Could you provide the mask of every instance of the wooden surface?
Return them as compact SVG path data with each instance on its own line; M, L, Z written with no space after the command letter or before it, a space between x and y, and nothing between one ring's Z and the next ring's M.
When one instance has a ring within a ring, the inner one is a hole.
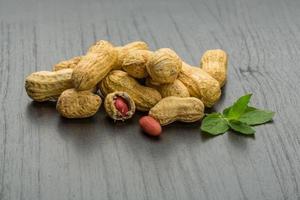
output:
M299 118L300 92L300 0L188 0L184 1L178 0L97 0L48 0L1 0L0 7L0 186L0 200L24 199L35 200L52 200L79 199L86 200L101 199L156 200L160 199L181 200L190 199L229 200L250 199L300 199L300 122ZM164 46L173 48L182 58L196 66L203 52L208 49L221 48L227 51L230 57L229 66L229 80L223 91L222 99L213 109L220 111L241 95L249 92L254 93L252 103L256 106L276 111L274 122L266 125L258 126L255 138L245 137L232 133L212 138L202 135L199 130L200 123L190 124L176 123L164 128L164 133L160 140L154 140L142 134L137 124L140 113L130 122L116 124L106 118L103 110L91 119L79 120L69 120L61 118L57 112L53 103L34 103L28 98L24 89L24 77L34 71L51 69L52 65L61 60L84 53L90 44L100 39L105 39L119 45L136 40L145 40L153 50Z

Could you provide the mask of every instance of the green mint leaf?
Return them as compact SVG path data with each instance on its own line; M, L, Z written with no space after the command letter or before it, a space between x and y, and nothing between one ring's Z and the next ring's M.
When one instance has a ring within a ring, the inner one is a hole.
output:
M223 110L223 115L227 118L229 112L232 107L232 106L228 107ZM244 113L252 111L257 110L256 108L248 106L244 112Z
M249 106L247 106L247 107L244 112L244 113L249 112L256 110L259 110L257 108Z
M213 113L207 115L202 122L201 126L201 130L210 134L214 135L218 135L226 132L229 128L227 121L223 118L222 114L218 113Z
M272 120L273 117L275 113L271 111L263 110L262 110L257 109L252 111L246 112L243 114L241 116L239 120L240 121L249 125L256 125L265 123L271 120Z
M226 118L227 117L229 112L232 107L232 106L228 107L223 110L223 114Z
M245 123L242 122L237 120L230 120L229 122L229 126L234 130L240 133L247 135L253 135L255 132L255 130L250 126Z
M241 97L233 104L229 110L227 115L226 116L227 118L232 119L238 120L240 116L244 113L248 106L248 104L252 95L253 94L248 94Z

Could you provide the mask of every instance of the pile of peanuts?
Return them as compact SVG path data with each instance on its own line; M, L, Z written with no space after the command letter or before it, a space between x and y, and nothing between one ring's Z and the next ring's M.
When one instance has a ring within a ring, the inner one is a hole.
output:
M149 113L140 119L139 123L144 132L152 136L159 136L162 131L161 127L175 121L194 122L202 119L204 115L204 108L213 106L219 99L221 95L221 88L226 81L227 67L227 55L224 51L219 49L206 51L201 59L199 67L193 67L186 63L172 50L168 48L162 48L152 52L144 41L137 41L121 46L114 47L111 43L101 40L90 47L85 55L72 58L55 64L52 71L43 71L35 72L26 77L25 88L29 97L38 102L55 101L57 110L64 118L83 118L90 117L96 114L104 100L105 112L114 120L126 120L132 117L137 110Z

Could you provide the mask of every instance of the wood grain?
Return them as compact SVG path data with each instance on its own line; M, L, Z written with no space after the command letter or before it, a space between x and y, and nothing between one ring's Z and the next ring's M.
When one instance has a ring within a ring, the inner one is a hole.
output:
M237 199L300 199L300 137L299 133L300 75L300 0L213 0L209 1L201 0L155 0L151 1L143 0L85 0L39 0L0 0L0 173L0 200L17 199L43 200L52 199L126 199L130 200L153 199ZM164 133L160 140L154 140L142 134L137 124L140 113L127 123L112 123L105 115L103 110L91 119L79 120L69 120L61 118L56 111L54 103L34 103L28 98L24 89L24 77L34 71L51 69L53 64L63 59L83 54L92 43L100 39L105 39L119 45L136 40L145 40L153 50L164 46L173 48L183 59L194 65L198 65L202 54L206 49L221 48L227 51L230 57L229 68L229 79L223 91L222 99L213 109L220 111L241 95L250 92L254 93L252 102L255 106L274 110L276 115L273 123L258 126L255 138L245 137L232 133L212 138L199 133L199 123L191 124L176 123L164 128Z

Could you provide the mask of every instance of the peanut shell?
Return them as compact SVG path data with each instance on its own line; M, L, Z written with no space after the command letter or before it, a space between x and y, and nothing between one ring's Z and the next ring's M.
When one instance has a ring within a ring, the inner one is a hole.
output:
M185 98L171 96L170 97L166 97L160 100L154 107L150 109L149 114L152 117L159 121L159 123L163 126L171 123L175 121L188 122L194 122L199 120L203 118L204 114L204 105L201 100L198 99L193 97L183 97Z
M154 88L158 90L164 99L164 97L172 96L183 97L188 97L190 96L189 92L187 88L181 81L177 79L172 83L169 84L155 85L152 84L150 79L146 79L146 86Z
M98 110L102 102L101 98L98 95L94 94L90 91L78 91L75 89L68 89L61 94L57 102L57 103L56 107L58 111L63 117L70 118L84 118L93 116Z
M210 107L212 107L219 99L221 95L221 91L220 86L217 80L211 77L208 73L201 69L197 67L193 67L183 62L182 69L182 70L179 75L178 78L187 88L189 92L190 96L198 98L203 102L205 106Z
M160 93L156 90L152 88L143 86L138 83L135 79L130 76L126 72L119 70L113 70L103 79L99 85L99 87L101 90L102 94L106 95L112 92L121 91L128 93L135 103L137 109L143 111L147 111L155 105L161 98L161 97Z
M68 68L74 69L80 61L81 57L82 56L76 56L78 57L74 57L68 60L65 60L58 63L54 65L53 70L54 71L56 71L64 69L70 69Z
M228 57L225 51L224 51L220 49L216 49L212 50L209 50L204 53L201 59L200 64L201 68L209 74L218 81L221 87L225 84L227 77L227 69Z
M109 42L101 40L91 47L89 49L86 55L82 57L80 61L74 70L72 77L74 85L77 90L88 90L94 87L99 82L112 70L113 66L116 61L117 57L117 52L113 46Z
M127 55L125 56L124 57L122 65L122 69L128 73L130 75L135 78L144 78L148 76L148 74L146 68L146 64L149 60L151 56L152 52L147 50L131 50L133 51L129 51Z
M112 119L117 120L121 120L123 121L128 119L132 117L135 112L135 104L132 98L125 92L116 91L118 92L114 92L107 95L104 102L104 106L107 113ZM115 105L115 101L117 97L120 97L126 101L129 109L125 116L117 109Z
M147 71L152 80L158 83L162 84L171 83L175 81L182 67L182 62L179 56L172 50L168 48L163 48L154 52L146 66Z
M71 80L73 70L71 69L65 69L53 72L47 71L43 71L35 72L26 77L25 84L25 88L27 93L29 97L36 101L43 102L41 101L55 100L59 97L61 93L65 90L73 87L72 78Z
M124 59L130 51L139 50L147 50L149 49L148 44L142 41L136 41L127 44L123 46L116 47L117 52L118 56L116 63L114 65L114 69L118 69L118 70L122 68L122 66Z

